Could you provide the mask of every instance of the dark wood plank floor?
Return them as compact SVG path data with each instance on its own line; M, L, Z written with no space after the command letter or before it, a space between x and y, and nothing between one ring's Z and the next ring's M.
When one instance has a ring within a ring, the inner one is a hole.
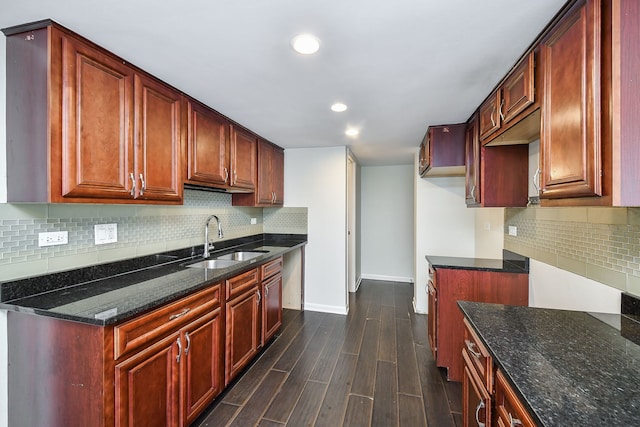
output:
M260 356L194 424L198 427L229 426L332 426L385 426L438 427L461 426L461 384L444 381L444 371L435 366L428 343L426 315L414 314L412 308L413 288L411 284L364 280L357 293L350 296L350 312L348 316L290 310L284 310L283 326L275 339Z

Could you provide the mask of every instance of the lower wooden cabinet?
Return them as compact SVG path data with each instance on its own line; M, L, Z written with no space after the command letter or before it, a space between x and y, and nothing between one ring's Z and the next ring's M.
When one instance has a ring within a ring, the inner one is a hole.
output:
M491 425L491 412L492 406L490 393L482 383L473 365L469 359L467 353L463 352L464 366L464 371L462 384L463 392L462 400L463 410L463 427L481 426L486 427Z
M261 296L259 288L256 286L230 301L226 305L226 340L225 385L229 384L234 377L250 362L257 353L260 345L259 315L260 311Z
M434 311L437 316L432 322L435 322L436 362L437 366L448 368L447 379L451 381L462 381L463 373L463 365L460 352L464 345L464 335L463 316L457 305L457 300L462 300L515 305L528 305L528 273L520 273L444 268L435 268L435 282L437 291L436 307Z
M494 426L503 427L512 427L516 426L535 427L536 425L529 413L509 384L500 369L496 369L492 358L465 318L464 324L465 330L465 345L461 353L464 369L462 384L462 404L463 426L468 427L475 426L488 427Z
M277 331L282 323L282 256L250 270L134 318L113 326L100 326L17 312L8 312L7 319L9 406L9 425L27 425L31 427L63 427L74 425L102 427L187 426L221 393L225 386L245 368Z
M184 426L192 422L223 389L222 360L222 310L219 304L216 309L192 321L159 342L144 348L115 365L115 388L116 426L134 426L147 425L150 419L159 425L174 426ZM218 292L221 285L217 285Z

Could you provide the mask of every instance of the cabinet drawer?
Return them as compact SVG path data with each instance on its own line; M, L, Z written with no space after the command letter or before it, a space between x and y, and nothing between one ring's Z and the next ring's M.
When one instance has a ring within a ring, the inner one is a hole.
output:
M256 268L227 280L226 281L226 299L228 300L240 294L253 287L258 285L258 269Z
M500 370L497 370L496 375L495 408L498 422L508 426L514 425L528 427L536 427L535 423L513 390Z
M464 320L464 343L463 352L466 353L487 390L493 390L493 361L487 350L471 327L466 318Z
M269 262L264 264L260 267L261 271L261 279L264 280L282 271L283 259L284 258L280 257Z
M220 305L220 283L216 285L150 312L120 325L114 327L114 356L116 360L125 354L144 346L173 332L189 321Z

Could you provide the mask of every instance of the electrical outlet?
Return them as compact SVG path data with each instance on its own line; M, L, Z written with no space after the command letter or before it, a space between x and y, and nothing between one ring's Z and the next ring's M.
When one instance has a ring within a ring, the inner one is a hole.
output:
M98 245L104 244L113 243L117 242L117 224L98 224L94 226L94 234L95 244Z
M509 226L508 231L510 236L517 236L517 227L515 226Z
M59 232L43 232L38 234L38 246L42 247L45 246L61 245L68 244L68 231L61 231Z
M257 223L257 218L251 218L251 225L256 225Z

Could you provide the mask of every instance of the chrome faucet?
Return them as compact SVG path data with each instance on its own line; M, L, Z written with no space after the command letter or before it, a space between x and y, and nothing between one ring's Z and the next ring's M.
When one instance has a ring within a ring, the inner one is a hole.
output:
M210 254L209 251L215 247L212 243L209 243L208 231L209 227L209 223L211 219L215 218L218 226L218 238L221 239L224 237L221 225L219 218L215 215L211 215L206 219L205 230L205 235L204 248L203 257L208 258Z

